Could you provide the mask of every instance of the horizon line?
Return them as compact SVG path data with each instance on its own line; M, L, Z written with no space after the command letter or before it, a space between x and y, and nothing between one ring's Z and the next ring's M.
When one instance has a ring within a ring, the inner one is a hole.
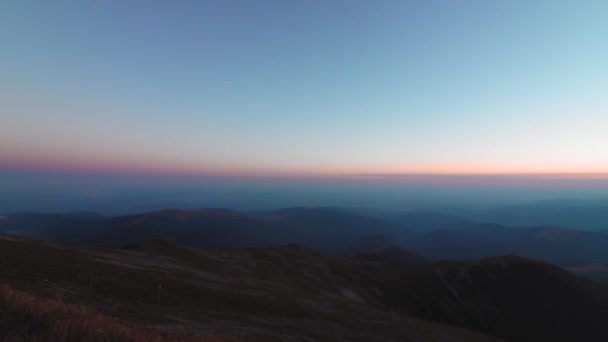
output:
M303 171L299 172L280 170L274 172L270 170L242 171L206 171L197 171L160 170L152 168L132 169L87 168L52 167L10 166L0 164L0 172L39 174L72 175L90 176L123 177L198 178L221 178L290 179L333 179L356 178L397 179L411 177L417 178L422 177L569 177L592 178L608 178L608 171L503 171L435 171L423 172L419 171L389 172L309 172Z

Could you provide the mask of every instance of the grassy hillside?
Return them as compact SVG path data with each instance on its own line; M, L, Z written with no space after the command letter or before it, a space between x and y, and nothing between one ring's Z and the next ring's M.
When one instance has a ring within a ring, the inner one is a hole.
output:
M386 309L377 296L368 294L367 284L353 282L337 273L337 268L344 268L348 274L361 271L367 281L384 272L384 265L327 256L298 246L263 248L229 252L205 251L183 248L161 241L151 241L130 246L126 249L81 249L64 247L46 243L3 236L0 241L0 282L25 292L52 299L60 292L63 303L81 306L107 317L138 326L151 327L165 333L204 337L211 336L233 336L248 341L497 341L491 337L467 330L402 315Z
M489 335L515 341L607 341L608 306L606 288L553 265L522 258L504 256L477 261L399 264L392 262L372 261L362 258L330 256L296 245L244 249L232 251L209 251L186 248L161 240L138 243L122 249L74 248L3 236L0 240L0 281L16 289L52 299L60 292L63 303L83 306L104 316L182 336L232 336L251 341L494 341Z
M4 284L0 284L0 341L77 341L104 342L108 341L121 342L161 342L165 341L204 342L236 342L241 340L235 337L219 336L198 337L164 333L134 324L129 324L113 319L81 306L77 305L64 303L61 292L56 293L55 299L51 299L14 289Z

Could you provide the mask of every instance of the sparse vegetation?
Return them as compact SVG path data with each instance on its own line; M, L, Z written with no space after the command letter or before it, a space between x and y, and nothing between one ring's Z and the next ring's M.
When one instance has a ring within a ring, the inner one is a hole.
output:
M511 256L505 256L475 261L447 261L404 264L322 254L298 245L276 246L228 251L196 250L161 241L145 241L124 249L71 247L0 235L0 284L8 284L13 291L0 293L0 331L14 340L47 341L182 340L200 336L204 342L209 337L237 336L244 341L437 341L497 341L493 336L510 341L607 341L608 294L605 287L555 266L538 261ZM158 316L158 284L162 284L161 310Z
M25 292L16 290L4 284L0 284L0 341L28 341L32 342L43 341L98 341L102 342L115 341L155 342L168 341L201 341L205 342L238 341L234 338L209 337L172 336L139 326L123 323L81 306L66 304L62 300L45 298Z

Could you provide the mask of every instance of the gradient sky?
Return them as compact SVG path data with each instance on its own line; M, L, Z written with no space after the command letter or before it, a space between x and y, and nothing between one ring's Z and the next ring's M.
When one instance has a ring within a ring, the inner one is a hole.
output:
M419 173L608 173L608 3L604 1L450 1L356 1L243 1L170 1L8 0L0 2L0 169L195 175L316 175Z

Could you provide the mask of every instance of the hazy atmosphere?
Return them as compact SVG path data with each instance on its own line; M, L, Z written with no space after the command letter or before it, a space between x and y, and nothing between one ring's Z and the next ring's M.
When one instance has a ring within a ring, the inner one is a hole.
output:
M128 0L6 0L0 2L0 341L235 342L407 341L442 342L606 342L608 336L608 0L485 0Z
M601 38L608 34L607 5L602 1L481 2L337 1L257 1L100 2L86 1L8 1L1 5L0 107L0 211L31 210L117 210L114 206L225 206L237 208L262 208L297 205L413 205L495 202L602 196L608 186L608 107L603 90L608 89L608 48Z

